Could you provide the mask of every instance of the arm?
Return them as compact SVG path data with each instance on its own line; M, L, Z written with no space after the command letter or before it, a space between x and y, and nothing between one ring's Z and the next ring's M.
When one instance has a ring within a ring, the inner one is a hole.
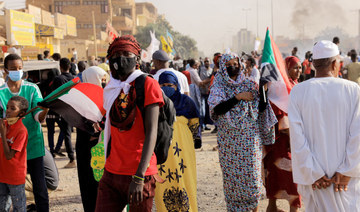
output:
M310 149L308 141L305 136L303 122L301 113L297 105L296 99L294 95L294 88L290 95L290 99L289 104L288 113L290 128L290 142L292 158L292 168L294 180L295 183L305 185L311 185L315 183L319 179L323 177L325 173L321 167L317 160L312 153Z
M5 156L7 160L11 160L15 155L16 151L10 148L7 142L6 133L7 130L3 119L1 119L0 122L0 133L1 135L3 148Z
M230 110L239 102L236 98L237 97L234 97L226 101L222 102L216 106L214 108L214 113L217 115L222 115L224 114Z
M39 107L38 109L37 109L32 113L35 120L41 123L44 121L49 110L48 108ZM31 104L31 108L33 108L37 106L39 101L40 102L43 100L42 96L38 87L36 87L35 92L34 90Z
M360 89L358 86L355 93L352 95L354 100L354 105L352 109L352 119L350 123L348 135L350 135L346 143L346 148L345 157L342 163L337 170L337 172L350 177L360 177L360 121L360 102L359 104L360 99L359 94L360 96Z
M248 92L245 92L237 94L234 97L226 101L222 102L216 106L214 108L214 113L217 115L222 115L229 111L230 110L241 100L249 101L253 100L253 96L252 93Z
M137 170L136 175L137 176L144 178L147 168L151 158L154 153L155 144L156 144L158 123L159 109L159 104L152 104L145 107L145 118L144 120L146 132L145 133L145 139L142 152L140 163ZM142 192L143 192L144 183L140 181L133 179L130 185L129 190L129 196L128 196L130 204L135 204L139 203L143 201L143 196Z

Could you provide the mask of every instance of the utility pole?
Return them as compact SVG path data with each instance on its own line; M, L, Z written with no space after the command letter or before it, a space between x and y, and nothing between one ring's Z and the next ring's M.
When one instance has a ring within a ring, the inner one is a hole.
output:
M258 15L259 11L259 0L257 0L257 35L256 35L258 39L259 35L259 13Z
M241 10L245 12L246 22L246 30L248 30L248 17L247 14L248 16L248 11L251 11L251 8L245 8L247 9L244 8Z
M109 14L109 22L111 26L112 24L113 12L112 1L113 0L108 0L108 4Z
M271 26L272 36L275 40L274 28L273 13L273 0L271 0Z
M92 11L93 27L94 44L95 50L95 55L96 59L98 57L97 46L97 42L96 31L95 16L94 11Z

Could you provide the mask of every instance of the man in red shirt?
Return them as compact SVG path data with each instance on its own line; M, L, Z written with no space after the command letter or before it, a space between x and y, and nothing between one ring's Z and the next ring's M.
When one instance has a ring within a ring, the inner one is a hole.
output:
M20 117L24 115L28 108L28 102L25 98L18 96L14 96L7 102L6 119L0 120L0 131L2 144L0 146L0 211L8 211L10 207L9 200L11 198L14 211L26 211L25 181L27 166L27 160L26 158L27 154L26 149L28 138L27 128L24 126Z
M146 78L144 89L145 94L144 105L144 117L136 104L135 79L144 73L139 70L135 70L136 63L139 59L141 49L140 46L134 37L130 35L126 35L115 39L109 47L107 56L109 60L111 72L111 78L108 85L104 88L104 108L107 112L104 133L104 144L107 157L104 174L99 183L98 195L96 205L96 211L99 212L121 211L127 204L130 204L130 211L135 212L151 211L155 192L155 179L154 177L157 173L157 162L154 151L157 135L157 127L159 112L159 108L163 106L164 102L161 89L157 81L149 77Z

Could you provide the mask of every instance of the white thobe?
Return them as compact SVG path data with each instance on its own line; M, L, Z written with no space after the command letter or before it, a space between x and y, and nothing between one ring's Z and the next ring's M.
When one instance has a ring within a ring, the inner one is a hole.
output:
M294 87L291 92L288 112L290 125L290 138L292 158L292 169L294 182L298 184L298 191L302 196L307 211L360 211L360 88L357 84L347 80L330 77L324 78L314 78L299 84ZM348 187L348 191L335 192L333 185L325 189L312 190L312 184L317 180L325 175L330 178L334 176L335 172L351 177Z
M188 81L185 75L178 71L173 69L174 68L169 68L167 69L162 69L158 70L154 76L153 76L155 80L159 81L159 78L162 73L166 71L169 71L175 74L178 79L178 80L180 87L180 93L184 94L184 92L190 93L190 91Z

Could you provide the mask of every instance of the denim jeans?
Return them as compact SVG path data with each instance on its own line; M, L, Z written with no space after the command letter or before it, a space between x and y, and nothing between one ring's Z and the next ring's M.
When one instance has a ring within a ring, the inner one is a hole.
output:
M209 95L206 95L202 94L201 97L200 114L200 126L203 128L207 127L206 126L206 124L213 124L213 122L210 117L210 113L209 109L208 100Z
M7 212L10 210L11 202L13 206L13 212L22 212L26 211L26 203L25 188L25 184L17 185L13 185L2 183L0 183L0 212Z

